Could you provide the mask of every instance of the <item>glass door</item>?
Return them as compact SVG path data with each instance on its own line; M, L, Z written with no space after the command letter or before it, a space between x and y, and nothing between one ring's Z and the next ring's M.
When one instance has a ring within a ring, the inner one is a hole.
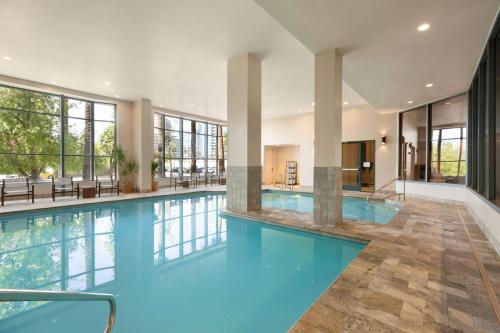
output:
M348 190L361 191L361 142L347 142L342 144L342 167L343 189Z

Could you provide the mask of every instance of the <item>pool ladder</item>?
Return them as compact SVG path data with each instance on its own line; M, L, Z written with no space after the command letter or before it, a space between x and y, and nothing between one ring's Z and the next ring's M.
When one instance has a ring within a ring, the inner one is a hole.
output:
M114 296L110 294L97 293L77 292L58 291L32 290L6 289L0 289L0 302L13 302L36 301L107 301L110 308L107 325L104 331L106 333L110 333L112 330L115 322L116 314L116 301Z

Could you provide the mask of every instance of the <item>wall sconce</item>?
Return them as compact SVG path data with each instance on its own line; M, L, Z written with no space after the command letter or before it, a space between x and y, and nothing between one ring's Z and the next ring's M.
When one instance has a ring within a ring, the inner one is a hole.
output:
M383 135L381 138L381 142L384 146L387 142L387 140L386 135Z

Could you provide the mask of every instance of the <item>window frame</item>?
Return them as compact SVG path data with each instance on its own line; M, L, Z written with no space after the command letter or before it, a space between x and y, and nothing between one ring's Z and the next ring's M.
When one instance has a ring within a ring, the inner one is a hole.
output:
M45 153L26 153L0 152L0 156L22 156L26 157L35 156L51 156L59 159L58 166L58 172L57 176L63 177L67 177L65 157L84 157L86 156L91 158L91 167L90 180L94 180L96 167L95 163L97 158L103 158L110 157L110 155L97 155L95 151L95 122L106 123L113 123L114 136L113 141L113 145L117 145L117 107L115 103L97 101L61 94L57 94L26 88L3 84L0 84L0 87L8 89L14 89L28 92L35 95L46 95L54 98L54 102L58 102L58 108L55 113L39 112L33 110L17 109L4 107L0 107L0 112L8 111L40 115L53 117L59 119L59 151L57 154ZM84 102L91 104L91 131L90 138L91 150L91 155L81 154L66 153L65 148L65 132L66 128L65 119L87 120L84 118L65 115L65 101L72 100ZM95 104L111 105L114 109L114 113L113 120L95 120ZM116 176L116 169L111 172Z

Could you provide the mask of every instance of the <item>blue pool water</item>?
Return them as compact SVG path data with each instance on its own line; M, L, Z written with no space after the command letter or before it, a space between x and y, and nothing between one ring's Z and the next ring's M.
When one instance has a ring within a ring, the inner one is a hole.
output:
M367 201L366 199L349 197L343 196L343 217L347 219L359 220L384 224L389 223L399 210L398 206L377 201ZM309 213L313 213L313 198L311 194L302 194L290 192L264 191L262 194L262 206L265 208L276 208L292 210Z
M232 218L222 218L217 212L225 206L225 196L218 194L144 199L4 216L0 216L0 288L12 288L108 292L117 296L117 320L114 332L127 333L150 332L286 332L293 324L358 254L364 248L364 244ZM0 332L24 332L79 333L102 332L107 319L107 304L98 302L80 303L46 303L21 302L0 304Z

